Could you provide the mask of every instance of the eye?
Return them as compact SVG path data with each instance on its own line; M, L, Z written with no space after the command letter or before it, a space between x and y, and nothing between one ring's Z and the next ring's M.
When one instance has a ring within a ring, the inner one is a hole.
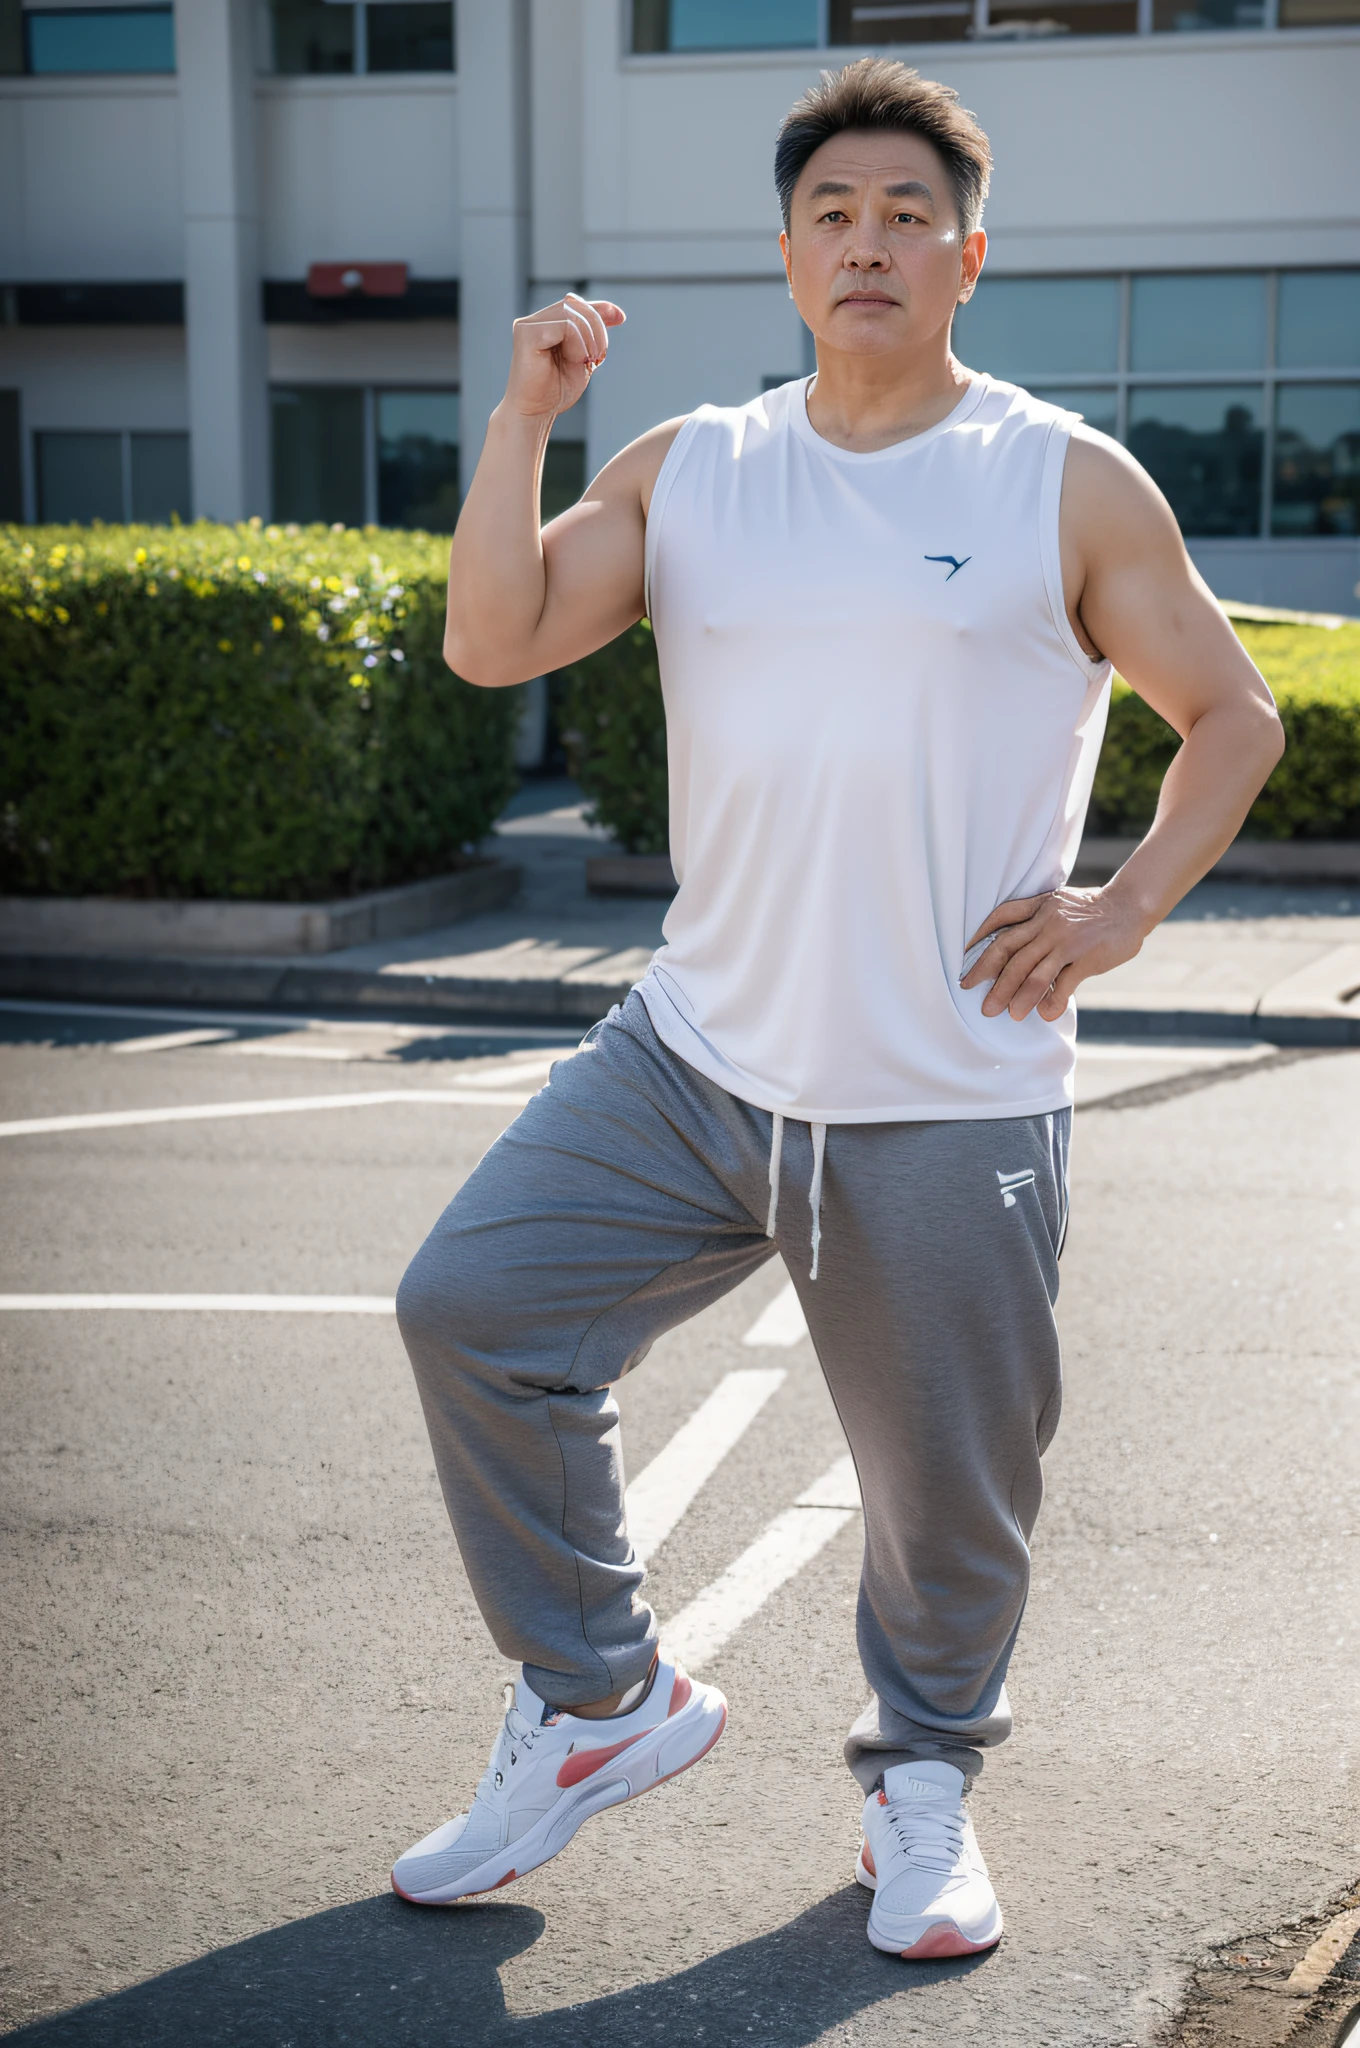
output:
M820 217L822 222L839 223L849 218L841 209L831 209Z

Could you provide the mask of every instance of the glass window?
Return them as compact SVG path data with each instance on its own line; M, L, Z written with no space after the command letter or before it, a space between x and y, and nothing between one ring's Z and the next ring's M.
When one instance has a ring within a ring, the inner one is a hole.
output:
M1292 28L1325 27L1360 23L1360 0L1280 0L1279 13L1279 26L1285 29Z
M1115 387L1063 387L1037 386L1034 393L1048 402L1080 415L1090 427L1113 438L1117 433L1117 393Z
M60 523L119 522L123 519L123 435L118 432L44 432L36 434L37 454L38 520Z
M1261 29L1265 22L1264 0L1154 0L1153 25L1155 31L1203 32L1221 29L1234 30Z
M383 525L452 533L459 513L459 397L452 391L395 391L378 393L376 400L378 495L378 520Z
M1228 273L1209 274L1150 274L1133 278L1130 359L1134 371L1210 371L1262 368L1266 358L1266 295L1264 274Z
M1056 5L1035 4L1030 0L991 0L988 29L984 33L988 39L1024 39L1062 34L1091 35L1136 33L1138 24L1136 0L1062 0Z
M955 314L953 346L967 363L1003 378L1023 381L1030 377L1117 370L1121 288L1116 278L986 278L985 274L972 299Z
M275 388L271 393L271 430L273 473L273 515L279 521L364 524L365 508L364 399L362 389L318 386L291 389Z
M1130 391L1128 445L1165 494L1186 536L1249 536L1259 534L1261 514L1262 449L1262 391L1251 386L1182 386L1178 387L1135 387Z
M452 0L382 0L382 4L370 4L366 7L367 69L371 72L453 71L454 67L454 20Z
M346 74L354 71L354 6L333 0L271 0L272 70L283 75Z
M132 433L130 453L131 516L134 521L146 523L168 523L174 516L187 520L190 516L190 462L188 433Z
M1277 363L1289 368L1360 367L1360 270L1283 273L1279 280Z
M1360 532L1360 384L1314 384L1277 387L1272 531L1278 535L1355 535Z
M848 45L963 40L971 34L974 11L972 0L900 0L900 4L860 4L860 0L832 0L829 33L831 43Z
M632 46L635 52L737 49L814 46L819 42L818 0L634 0Z
M546 449L540 500L540 515L545 524L577 502L583 493L586 481L586 450L584 441L550 440Z
M34 75L73 73L173 73L176 67L172 8L168 7L124 9L102 8L25 11L26 67Z

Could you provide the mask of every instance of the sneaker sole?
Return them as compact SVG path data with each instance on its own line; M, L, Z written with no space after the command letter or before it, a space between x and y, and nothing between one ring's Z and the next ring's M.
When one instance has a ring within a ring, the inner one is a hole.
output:
M710 1689L671 1719L657 1723L650 1742L640 1742L621 1755L613 1773L608 1768L585 1782L578 1791L560 1800L540 1821L506 1851L466 1875L458 1884L419 1895L403 1889L392 1872L391 1889L410 1904L448 1907L497 1890L526 1875L561 1852L589 1817L638 1797L690 1769L711 1751L725 1730L728 1704L722 1695ZM703 1735L702 1745L686 1756L683 1749L698 1735Z
M985 1952L1000 1941L1003 1930L1002 1916L998 1905L994 1917L979 1940L966 1936L952 1919L921 1921L921 1933L905 1947L901 1936L887 1938L870 1924L867 1934L871 1944L881 1952L895 1954L905 1960L921 1961L936 1960ZM872 1893L876 1891L876 1879L868 1870L861 1854L856 1863L855 1876L857 1882Z

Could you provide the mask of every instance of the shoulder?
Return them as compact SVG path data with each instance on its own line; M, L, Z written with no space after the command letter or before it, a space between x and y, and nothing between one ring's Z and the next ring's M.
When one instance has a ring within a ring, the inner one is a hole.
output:
M1080 532L1091 549L1098 552L1110 548L1182 552L1181 534L1167 501L1148 473L1120 443L1078 421L1072 431L1063 475L1062 518Z

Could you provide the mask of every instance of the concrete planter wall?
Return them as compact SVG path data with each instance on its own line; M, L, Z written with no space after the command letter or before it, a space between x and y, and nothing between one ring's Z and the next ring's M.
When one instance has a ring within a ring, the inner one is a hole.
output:
M1212 871L1214 877L1284 883L1360 882L1360 841L1267 841L1239 839L1230 846ZM592 858L587 863L587 887L593 895L670 897L677 888L668 856L615 854ZM1135 838L1091 837L1083 841L1072 877L1073 882L1087 886L1110 879L1139 843Z
M145 958L167 957L317 955L376 940L397 938L505 906L518 891L522 870L513 863L494 859L455 873L338 901L298 904L219 901L150 901L107 898L0 897L0 951L10 954L136 955Z

